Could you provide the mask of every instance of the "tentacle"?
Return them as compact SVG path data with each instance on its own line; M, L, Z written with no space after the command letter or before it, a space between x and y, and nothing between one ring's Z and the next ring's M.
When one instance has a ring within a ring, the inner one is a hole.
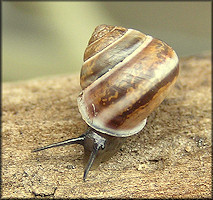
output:
M81 137L69 139L64 141L52 144L39 148L33 150L32 152L35 152L43 150L54 147L63 146L73 144L79 144L83 145L83 142L85 138L85 137L84 133L83 135L79 136Z
M84 172L83 179L85 182L88 173L90 169L91 168L94 161L97 155L99 150L102 149L102 151L105 147L106 138L105 140L105 138L98 136L100 135L95 134L93 135L94 139L94 144L93 149L91 153L87 164Z

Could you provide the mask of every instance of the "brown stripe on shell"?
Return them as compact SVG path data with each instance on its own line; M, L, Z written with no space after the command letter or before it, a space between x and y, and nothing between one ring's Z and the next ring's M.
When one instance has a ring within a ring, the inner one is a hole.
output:
M114 129L113 128L119 127L119 129L123 129L136 126L139 123L151 113L151 111L161 103L165 97L169 86L175 82L178 71L178 66L174 66L171 72L165 70L165 76L158 77L156 73L157 69L161 71L159 67L167 65L167 60L172 60L176 56L173 50L163 42L156 39L153 39L151 43L123 66L111 74L108 78L103 81L100 81L98 85L91 88L84 94L84 101L88 110L88 114L91 119L98 117L100 119L99 114L108 109L111 112L115 111L109 107L119 101L119 105L122 109L118 115L106 123L106 127ZM128 105L120 105L120 101L124 98L129 98L130 99L132 107L128 107ZM134 96L133 91L138 91L137 95ZM150 105L146 105L148 101ZM128 125L127 123L131 121ZM171 73L171 75L167 74Z
M155 77L154 70L159 67L159 64L165 62L166 56L158 53L164 51L170 51L168 49L169 47L160 41L155 39L153 39L151 43L128 62L123 65L120 69L116 71L109 77L105 80L96 86L91 89L87 92L87 96L92 99L96 107L97 112L104 109L108 106L117 102L131 91L134 90L141 85L144 85L144 88L149 83L149 79ZM157 82L160 80L154 80ZM173 51L170 49L171 53Z
M155 77L155 71L160 65L161 64L165 62L167 58L171 58L173 54L173 50L167 45L163 42L159 40L155 39L153 39L151 43L145 48L136 56L123 66L123 68L131 68L131 75L130 73L125 76L122 77L121 84L119 84L118 80L116 83L111 85L106 92L105 96L102 97L100 103L103 106L107 106L117 102L131 90L134 90L138 88L138 86L149 80L151 78ZM121 71L117 71L117 75L115 72L112 76L117 77L123 72ZM143 62L147 60L146 64ZM159 81L161 80L155 80L157 81L155 82ZM111 76L110 79L112 78ZM115 85L118 84L120 85Z
M141 96L139 100L137 100L134 104L129 106L123 113L114 117L114 118L107 122L106 126L113 129L118 127L121 129L125 129L127 125L128 127L129 128L134 127L149 115L164 99L168 92L166 91L169 87L175 83L177 77L179 72L179 69L178 64L170 73L169 75L165 77L165 78L152 88L146 93ZM122 127L123 123L127 123L124 126L123 125ZM160 98L158 97L161 96ZM137 116L139 117L134 117ZM139 120L136 119L138 118Z
M82 88L86 88L96 80L106 73L119 63L121 62L127 57L135 51L144 41L146 37L145 35L137 31L130 31L119 40L119 42L113 43L110 47L99 54L93 57L82 65L81 76L80 82Z

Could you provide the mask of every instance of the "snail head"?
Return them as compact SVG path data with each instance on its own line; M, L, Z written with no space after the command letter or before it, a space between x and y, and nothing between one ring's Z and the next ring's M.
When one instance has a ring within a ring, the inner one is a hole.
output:
M117 140L117 138L112 136L107 135L94 130L95 129L89 128L88 128L86 132L80 136L76 138L69 139L58 143L50 144L50 145L35 149L35 150L32 151L35 152L55 147L68 145L73 144L79 144L84 146L85 155L84 162L87 162L84 172L83 178L84 182L86 178L88 173L92 166L95 168L96 167L102 162L103 162L109 159L117 150L120 146L120 140Z

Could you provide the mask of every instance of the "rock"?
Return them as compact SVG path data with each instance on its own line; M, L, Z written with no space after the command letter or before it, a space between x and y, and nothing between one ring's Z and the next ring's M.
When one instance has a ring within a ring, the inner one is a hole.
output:
M148 118L147 126L140 133L129 138L118 153L108 161L89 173L86 182L83 181L83 148L79 145L60 147L34 153L30 152L35 148L74 137L78 136L84 132L87 127L78 110L76 99L80 91L79 80L79 75L70 75L31 80L20 82L3 83L2 116L2 198L30 198L35 197L68 198L211 198L211 55L198 55L181 59L180 64L181 69L179 79L170 94L163 102Z

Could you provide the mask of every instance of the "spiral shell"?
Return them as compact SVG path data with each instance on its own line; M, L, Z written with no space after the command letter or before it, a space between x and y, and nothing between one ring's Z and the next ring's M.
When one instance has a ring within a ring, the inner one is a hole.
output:
M148 35L146 35L136 30L116 26L100 25L94 31L85 51L84 58L84 62L81 71L80 83L83 90L78 99L79 110L83 118L88 125L96 130L113 136L122 137L126 137L138 133L145 125L147 116L163 101L172 85L175 83L179 72L178 58L174 50L165 43Z

